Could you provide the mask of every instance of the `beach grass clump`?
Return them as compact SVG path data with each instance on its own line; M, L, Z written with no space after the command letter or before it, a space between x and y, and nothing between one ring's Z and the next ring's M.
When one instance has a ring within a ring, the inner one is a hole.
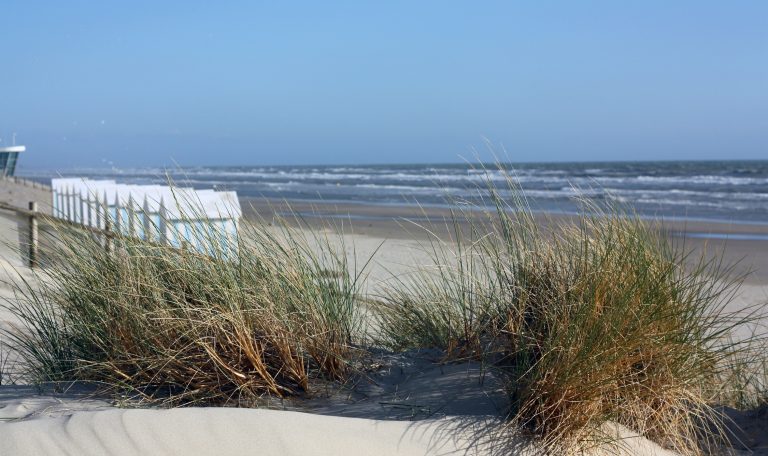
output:
M423 268L385 292L379 311L382 342L399 349L426 345L443 349L448 359L476 358L485 361L504 376L510 400L510 421L513 428L526 430L555 454L611 441L612 437L603 430L608 422L618 423L683 454L698 454L717 433L718 417L711 405L727 365L742 345L730 341L727 334L747 318L728 314L723 309L739 282L728 279L729 269L717 261L693 261L682 245L671 243L655 225L617 207L600 207L585 200L579 216L556 218L536 217L512 183L512 198L500 198L500 191L489 183L489 194L495 211L459 210L450 224L465 227L455 232L469 240L463 243L434 240L429 245L434 265Z
M128 236L116 236L107 250L101 237L53 220L53 233L46 252L48 259L34 284L21 280L16 286L16 298L6 304L24 324L9 333L25 362L29 379L36 381L90 380L150 400L179 404L200 403L232 403L252 405L263 396L283 397L308 393L313 379L344 380L350 370L360 321L356 300L358 283L347 268L346 257L321 238L309 239L299 231L283 227L241 222L235 240L206 223L192 223L192 240L178 247Z
M500 285L497 281L478 239L485 224L479 223L475 219L466 231L460 224L461 213L452 211L452 218L445 227L450 239L445 240L431 234L421 250L429 260L427 265L420 265L414 273L394 277L376 305L379 332L375 337L379 344L394 350L404 350L416 348L439 348L445 350L449 358L454 360L482 358L488 351L489 336L499 333L499 325L503 319L501 301L505 295L496 288Z
M716 403L721 406L731 407L737 410L748 411L760 409L768 404L768 359L766 355L768 348L766 339L759 333L751 337L752 343L747 347L730 357L721 372L721 388L716 397Z

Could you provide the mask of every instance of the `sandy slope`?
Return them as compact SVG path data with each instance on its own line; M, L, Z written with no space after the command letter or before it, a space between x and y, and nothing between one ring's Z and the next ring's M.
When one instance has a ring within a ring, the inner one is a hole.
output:
M71 454L76 455L244 455L248 454L297 456L310 455L409 455L534 454L533 448L515 445L485 444L475 447L466 439L466 431L456 429L459 424L446 420L412 422L404 421L384 421L326 416L284 411L216 408L188 408L164 410L113 410L98 412L81 412L68 416L0 425L0 454L27 455ZM669 455L673 454L643 439L629 437L615 454ZM609 454L604 451L594 451L593 454Z
M412 423L399 421L386 422L362 419L332 417L285 411L209 408L163 410L115 410L74 414L70 416L0 425L0 454L20 454L137 455L162 454L234 455L240 454L291 455L336 455L355 454L384 455L449 454L457 449L448 438L433 443L434 429L440 424L423 426Z

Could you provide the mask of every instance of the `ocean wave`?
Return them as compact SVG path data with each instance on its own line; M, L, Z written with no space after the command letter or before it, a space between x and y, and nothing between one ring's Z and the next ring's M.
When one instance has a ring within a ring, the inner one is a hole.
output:
M692 176L638 176L637 179L640 182L656 182L684 184L688 183L705 184L733 185L768 184L768 178L739 177L735 176L707 175L696 175Z
M143 183L161 183L169 175L180 185L190 185L199 188L220 187L238 191L241 195L298 198L326 198L341 201L364 201L372 203L405 202L403 196L431 204L441 204L448 198L459 198L477 201L487 199L486 182L494 184L503 198L510 198L517 193L516 186L522 187L525 196L545 207L559 209L573 207L573 199L580 197L610 200L634 205L642 212L692 215L768 221L768 162L659 162L655 163L525 164L511 169L507 172L488 166L426 164L422 165L246 166L219 167L205 166L175 168L153 167L142 168L128 167L83 167L60 173L56 170L42 171L31 177L84 176L95 178L112 178L122 182Z
M239 179L291 180L298 181L307 180L340 182L347 181L389 181L433 183L456 183L464 185L480 184L489 180L497 184L505 184L508 178L519 184L571 184L579 186L644 185L663 185L670 188L683 188L689 185L719 185L723 186L768 185L768 177L725 176L712 174L707 175L701 174L689 176L627 175L602 175L604 168L588 168L568 173L564 170L512 170L509 174L496 170L421 168L413 170L402 170L347 167L327 168L293 168L283 169L263 167L244 169L232 169L198 168L171 170L170 174L176 178L200 179L204 177L221 181ZM169 170L158 168L149 168L135 169L128 168L107 170L91 169L79 169L82 174L107 176L115 175L152 178L163 177Z
M674 195L680 195L682 196L728 200L753 200L755 201L768 200L768 193L740 192L719 192L695 190L673 189L658 190L648 189L633 189L611 188L604 188L605 192L626 196L650 197L657 195L665 196Z
M728 204L709 201L704 201L681 199L669 199L661 198L657 199L651 198L640 198L630 201L634 204L644 204L660 206L675 206L698 207L703 207L733 210L752 210L759 209L762 207L757 205L739 204L728 203Z

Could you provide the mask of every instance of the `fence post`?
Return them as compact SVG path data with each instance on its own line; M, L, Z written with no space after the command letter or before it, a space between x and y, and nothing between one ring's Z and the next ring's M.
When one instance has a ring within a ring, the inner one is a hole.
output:
M85 202L83 198L82 188L78 191L79 205L79 218L78 222L82 225L86 226L86 221L85 216L86 218L85 209L86 209Z
M86 195L87 217L87 224L90 228L94 226L94 216L93 209L94 209L91 203L91 192L87 190Z
M69 216L68 220L72 222L76 221L76 212L75 195L74 186L70 186L68 194Z
M122 219L122 215L121 211L122 209L120 203L119 192L117 192L115 196L115 208L114 231L117 233L123 233L123 226L124 222Z
M72 215L71 217L72 212L70 192L70 187L66 185L66 191L65 189L64 197L66 204L65 216L65 220L71 221Z
M57 207L58 209L56 217L63 219L64 217L64 209L62 188L58 187L56 192L57 198Z
M104 222L106 225L106 221L112 217L112 214L110 209L108 200L107 193L108 192L104 191L103 200L104 218Z
M102 210L100 202L97 194L94 191L94 199L95 221L95 226L98 230L102 228L101 218L102 220L101 214Z
M55 217L59 218L63 218L64 209L63 204L63 197L62 188L60 187L59 186L54 194L56 199L56 212Z
M38 226L37 213L38 209L37 202L31 201L33 202L29 202L29 209L31 213L29 217L29 266L32 268L38 266Z
M104 239L105 251L110 254L113 250L112 238L111 233L111 221L110 217L105 217L104 235Z
M69 202L70 206L69 208L70 212L69 217L69 221L75 222L77 215L76 194L73 186L72 188L71 186L69 194Z
M127 214L128 218L128 235L132 238L136 238L136 233L135 220L136 216L134 208L134 200L132 194L133 193L129 193Z
M152 221L150 217L150 212L148 200L147 195L145 194L142 208L143 214L143 236L144 240L150 242L154 241L154 233L152 229Z
M159 234L159 243L164 245L170 243L168 238L167 227L168 216L164 201L165 200L161 197L159 205L159 228L158 226Z
M53 217L58 217L58 193L54 188L51 193L52 193L52 213Z

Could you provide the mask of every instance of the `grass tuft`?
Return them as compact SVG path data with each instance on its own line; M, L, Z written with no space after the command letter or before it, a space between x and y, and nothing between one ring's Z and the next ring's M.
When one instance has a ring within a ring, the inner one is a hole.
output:
M719 418L711 404L733 359L750 341L730 342L729 333L751 317L728 314L723 309L741 281L729 278L732 270L718 261L694 260L682 245L671 244L659 227L619 207L600 207L585 200L579 217L537 218L510 177L511 198L501 198L502 191L488 182L490 211L458 204L448 226L453 235L448 242L435 238L427 244L434 264L398 281L384 296L379 311L380 341L391 348L437 347L445 350L449 359L475 358L486 361L505 376L510 400L510 422L538 438L555 454L603 442L612 438L602 431L607 422L616 422L683 454L699 454L717 434Z
M86 380L125 390L151 401L160 400L175 404L204 403L253 404L264 395L281 397L308 393L313 379L343 380L349 373L360 322L357 304L358 276L351 275L344 254L339 255L326 239L308 239L300 230L241 222L236 241L207 222L192 224L192 241L178 248L118 235L110 252L100 238L54 220L46 262L34 283L20 279L16 285L16 298L6 304L24 324L8 333L27 367L26 376L36 382Z

